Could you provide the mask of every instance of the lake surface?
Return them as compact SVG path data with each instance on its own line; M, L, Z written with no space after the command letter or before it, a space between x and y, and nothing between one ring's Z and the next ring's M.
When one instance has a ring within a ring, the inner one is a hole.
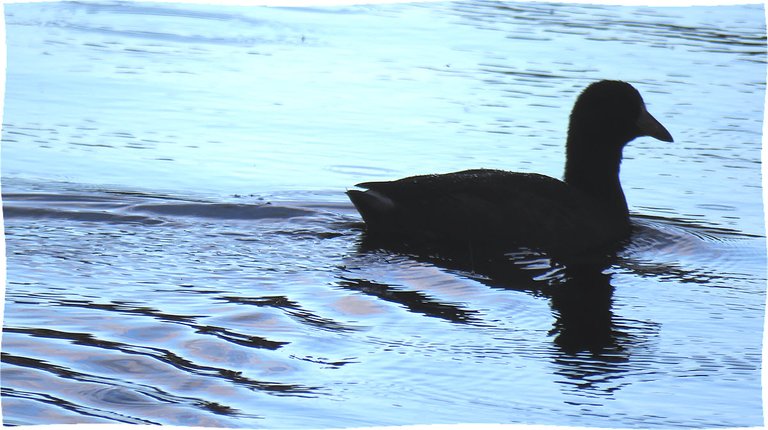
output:
M2 185L7 261L7 280L2 348L3 424L122 423L267 428L308 428L476 422L635 428L753 427L763 424L760 378L766 284L766 252L760 160L766 73L766 35L763 6L641 7L473 1L414 4L289 8L111 2L11 4L5 6L8 67L2 135ZM359 182L482 167L561 175L567 118L576 96L590 82L604 78L628 80L642 92L650 112L672 132L675 144L641 137L626 147L621 177L636 227L632 240L602 267L580 270L556 265L544 255L510 254L507 264L474 268L368 246L360 219L343 192Z

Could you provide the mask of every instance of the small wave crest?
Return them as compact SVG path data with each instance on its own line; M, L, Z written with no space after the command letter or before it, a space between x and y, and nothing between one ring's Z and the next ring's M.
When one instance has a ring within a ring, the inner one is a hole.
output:
M256 219L279 218L284 219L310 215L314 212L308 209L275 205L268 203L255 205L249 204L209 203L167 203L163 204L142 204L133 206L128 209L132 212L143 212L163 216L179 216L222 219Z
M723 279L762 277L765 263L765 237L728 229L703 226L684 220L668 219L653 217L633 217L634 233L622 256L625 266L640 274L662 274L684 280ZM684 273L680 271L683 266L689 269Z
M162 224L171 221L177 221L183 218L195 218L229 220L291 219L295 217L310 216L318 211L313 209L261 202L252 204L242 203L207 202L188 201L135 194L100 195L28 193L24 194L3 194L3 213L6 218L58 219L74 221L139 224L148 225Z

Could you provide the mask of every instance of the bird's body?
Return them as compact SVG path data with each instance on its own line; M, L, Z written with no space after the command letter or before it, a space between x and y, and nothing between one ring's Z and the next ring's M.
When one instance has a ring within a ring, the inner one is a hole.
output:
M590 86L579 97L572 111L567 143L565 181L538 174L479 169L443 174L415 176L394 181L358 183L368 191L350 190L348 195L364 219L368 233L391 242L429 247L461 246L507 248L523 247L544 250L557 255L572 255L617 243L630 234L629 212L619 179L619 169L623 146L636 137L646 135L672 142L672 137L647 111L638 92L628 84L616 81L601 81Z
M371 234L419 245L445 245L486 247L501 244L511 247L520 246L547 250L557 253L567 252L565 245L573 243L583 244L612 242L622 239L629 231L629 223L620 218L610 216L593 203L589 197L573 189L563 182L544 175L484 169L476 169L440 175L416 176L388 182L374 182L359 184L366 192L351 190L348 194L362 215Z

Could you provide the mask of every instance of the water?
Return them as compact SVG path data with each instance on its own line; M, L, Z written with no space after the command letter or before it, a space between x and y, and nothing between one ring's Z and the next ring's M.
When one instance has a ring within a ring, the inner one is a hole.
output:
M63 2L5 5L8 63L2 150L2 182L8 269L2 354L3 417L6 425L77 423L142 423L262 428L302 428L476 422L651 428L761 426L760 368L766 274L760 155L766 69L764 11L758 5L673 8L478 2L303 8L228 7L209 5ZM358 182L481 167L561 175L566 118L580 89L602 77L631 81L643 94L649 109L676 137L673 145L643 137L627 146L621 176L637 230L632 241L604 267L581 270L552 266L545 256L520 254L500 266L474 267L369 248L362 238L360 219L342 192Z

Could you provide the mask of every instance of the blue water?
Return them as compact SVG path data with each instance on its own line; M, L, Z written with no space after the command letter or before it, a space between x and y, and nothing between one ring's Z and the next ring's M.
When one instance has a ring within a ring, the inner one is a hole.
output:
M7 262L6 306L2 347L3 424L134 423L263 428L309 428L473 422L572 425L592 427L663 428L758 426L763 423L760 377L766 283L766 258L760 159L766 79L766 33L763 6L649 7L475 1L309 8L250 7L120 2L5 4L8 70L2 133L2 186ZM579 274L555 265L544 255L518 255L503 267L458 267L447 262L367 247L359 218L343 192L359 182L483 167L561 175L568 114L578 93L592 81L606 78L628 80L643 93L649 111L671 131L675 144L641 137L626 148L621 178L636 228L632 240L607 266Z

